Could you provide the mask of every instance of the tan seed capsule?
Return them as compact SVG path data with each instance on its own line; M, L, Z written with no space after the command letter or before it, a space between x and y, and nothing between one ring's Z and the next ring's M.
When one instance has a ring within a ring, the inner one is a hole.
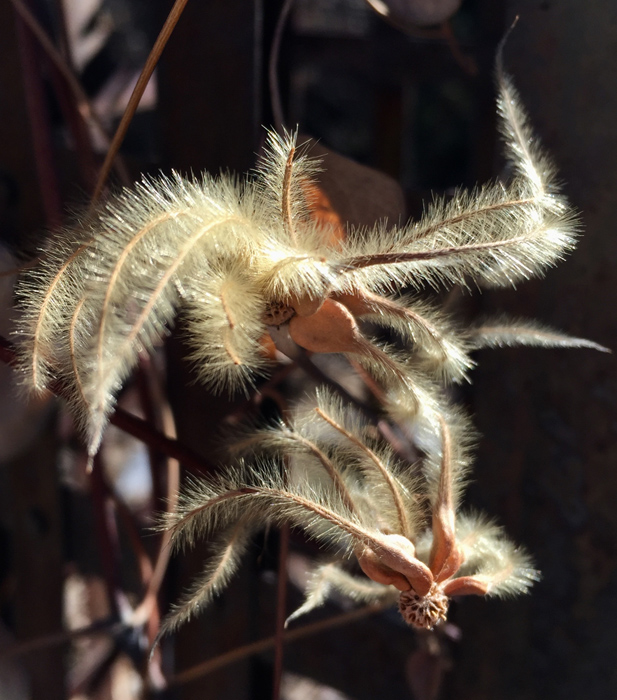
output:
M289 306L293 308L297 315L301 317L306 317L311 316L319 311L325 301L325 297L321 296L316 298L312 298L307 295L299 297L292 297L289 301Z
M292 338L298 345L312 352L324 353L359 352L363 345L358 327L354 318L344 306L330 299L326 299L317 313L307 317L295 316L290 320L289 331Z

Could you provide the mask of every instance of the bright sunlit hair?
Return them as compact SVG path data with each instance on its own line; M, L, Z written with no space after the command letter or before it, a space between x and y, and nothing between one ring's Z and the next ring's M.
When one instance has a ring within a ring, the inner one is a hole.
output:
M237 567L250 533L269 524L290 524L335 551L340 560L317 568L308 586L306 601L290 620L322 604L333 588L359 601L396 600L397 592L402 616L412 626L431 629L445 619L450 595L511 595L525 592L538 577L527 555L507 539L501 530L480 516L460 515L461 483L469 464L466 428L459 412L456 424L449 425L444 416L451 412L448 408L436 418L438 449L424 460L422 468L415 472L400 462L389 445L370 435L370 426L356 413L329 392L320 389L315 405L298 413L290 422L248 434L235 442L236 452L259 455L252 461L227 470L219 477L191 481L181 496L177 511L166 518L163 526L171 528L175 547L192 546L197 540L214 538L217 543L204 572L164 621L160 634L173 630L193 616L225 586ZM354 556L367 578L352 575L340 567L342 562ZM267 454L287 457L292 463L285 476Z
M453 285L508 285L540 274L574 246L578 221L556 187L553 168L536 144L512 86L498 68L500 125L516 176L508 186L498 181L471 191L458 191L451 200L435 199L419 221L389 228L384 221L372 228L350 231L344 240L331 243L328 231L311 217L309 184L317 166L292 133L268 134L266 152L254 177L241 182L227 175L186 179L176 174L143 179L99 207L95 214L54 235L48 242L39 265L22 276L17 292L22 313L17 334L25 385L41 393L58 377L87 435L89 456L96 454L119 388L134 368L142 351L150 351L169 331L181 307L198 377L214 391L246 389L268 367L260 341L270 327L285 327L293 341L311 352L343 352L359 361L387 390L405 388L414 396L414 371L448 381L462 381L473 364L468 353L484 336L484 344L545 343L539 335L511 326L502 333L466 335L440 312L412 298L396 299L402 287L421 288ZM397 353L362 334L357 322L362 318L393 329L414 352ZM557 344L582 344L559 335Z

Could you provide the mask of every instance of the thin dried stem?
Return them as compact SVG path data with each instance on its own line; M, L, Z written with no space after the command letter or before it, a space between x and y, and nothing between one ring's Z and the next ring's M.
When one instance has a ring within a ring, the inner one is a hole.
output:
M135 609L131 618L132 624L137 626L149 619L157 604L157 599L171 556L171 531L165 531L162 536L152 574L148 581L147 589L140 604ZM168 456L166 460L167 490L165 501L167 513L172 513L177 507L180 484L180 464L178 460ZM164 396L157 377L155 377L152 386L154 402L159 408L166 437L176 439L176 427L171 409Z
M125 628L124 623L117 622L112 618L104 618L85 626L70 630L64 630L10 645L0 651L0 661L4 661L9 659L56 646L63 645L81 637L108 636L114 637Z
M144 420L120 408L116 408L110 419L110 423L121 429L144 443L153 446L167 456L177 460L182 465L197 473L210 473L214 471L214 466L201 456L177 440L168 437L154 428Z
M276 619L275 623L274 650L275 654L273 674L273 685L272 700L279 700L282 675L283 671L283 660L285 637L285 632L287 589L287 564L289 549L289 543L290 535L288 526L283 526L280 530L280 541L278 563L277 592Z
M104 480L103 471L104 467L101 457L97 456L94 461L91 477L93 506L95 519L95 531L98 542L98 546L107 592L108 603L115 616L119 615L117 592L119 588L118 564L120 555L118 534L113 512L113 505L108 497L108 492Z
M74 97L79 114L86 124L94 126L105 141L109 143L109 136L104 126L90 104L89 99L78 80L65 59L56 48L41 25L22 0L9 0L18 14L33 34L54 66L65 81ZM123 161L119 156L115 161L114 166L120 179L124 184L128 184L131 180Z
M105 480L104 484L106 493L113 502L114 506L117 511L119 523L122 525L127 534L127 539L137 563L139 569L141 581L144 585L151 579L153 571L152 561L144 546L134 515L129 507L115 489Z
M16 21L19 53L22 66L22 77L24 82L26 106L30 124L34 157L34 161L46 223L50 227L59 226L62 220L62 205L57 180L53 150L49 112L42 79L38 65L38 52L35 43L22 18L18 17Z
M103 163L92 197L92 204L96 203L100 197L109 174L110 170L123 141L149 81L164 49L186 5L189 0L176 0L158 36L135 85Z
M272 636L234 649L218 656L200 663L177 674L168 679L169 687L185 684L235 662L270 649L274 647L276 638ZM284 632L283 637L285 644L351 623L382 611L391 605L390 601L363 607L334 616L330 618L302 626L292 630Z

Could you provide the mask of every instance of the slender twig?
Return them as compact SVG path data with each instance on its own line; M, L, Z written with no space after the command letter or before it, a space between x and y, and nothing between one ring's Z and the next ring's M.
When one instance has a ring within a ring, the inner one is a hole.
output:
M105 487L107 495L112 499L118 514L118 518L127 534L127 539L138 565L140 576L142 583L146 584L151 580L153 572L152 561L145 548L137 525L134 517L128 505L109 483L105 479Z
M90 103L89 99L75 75L37 20L23 2L23 0L9 0L16 12L36 38L49 60L66 82L74 97L78 111L85 122L96 127L103 139L108 143L110 139L105 128ZM130 178L122 160L117 158L114 166L121 181L126 184L130 183Z
M73 58L68 31L67 27L66 14L64 6L64 0L52 0L52 5L56 20L55 27L57 35L57 42L60 53L69 68L73 71Z
M392 16L378 9L383 3L376 4L368 0L368 4L386 22L400 31L417 40L438 43L446 43L454 59L467 75L473 77L477 75L478 69L476 62L471 56L463 52L461 45L454 34L449 20L433 28L417 26L405 20L399 15Z
M115 412L110 416L110 422L147 445L151 445L166 455L175 459L193 471L202 473L214 471L214 467L206 460L189 448L176 440L168 437L154 428L144 420L116 406ZM16 354L13 345L0 335L0 361L10 365L16 365ZM61 382L56 381L50 386L50 391L57 396L63 396L66 392Z
M95 150L92 143L87 125L76 104L72 93L57 70L51 70L50 79L59 105L70 134L73 140L73 149L83 185L88 191L92 188L97 170L97 160Z
M100 197L115 158L125 137L131 122L154 70L167 43L186 5L189 0L176 0L160 32L139 76L105 158L92 197L92 204L96 203Z
M169 457L176 459L190 470L203 473L216 471L214 466L192 450L177 440L168 437L155 429L144 420L117 407L115 411L110 418L110 422L147 445L151 445Z
M96 621L89 625L71 630L63 630L29 640L22 641L0 650L0 661L2 661L33 652L67 643L77 638L83 637L104 635L115 636L126 626L122 623L116 622L111 617Z
M112 667L120 652L120 648L118 644L114 644L109 647L102 646L96 651L92 650L86 655L82 657L81 663L77 670L74 670L67 692L67 696L71 698L87 696L88 697L96 696L96 692L106 678L108 678Z
M30 123L34 153L34 160L46 222L47 226L58 226L62 220L62 205L56 177L48 110L44 92L44 87L38 64L37 48L22 18L18 16L16 22L19 49L25 93L26 106Z
M56 66L52 63L51 79L58 102L62 111L69 130L73 137L76 159L80 169L83 181L88 191L92 188L96 170L96 155L90 132L86 122L79 110L78 102L70 87ZM56 42L60 54L69 72L74 75L75 71L66 21L66 15L63 4L63 0L51 0L56 20L55 26Z
M171 555L171 532L167 529L162 535L154 568L142 601L135 610L132 617L132 624L138 625L149 618L154 614L158 616L157 603L157 597L164 578ZM165 501L166 512L170 513L174 511L176 507L180 488L180 463L175 459L168 457L166 466L167 476L167 493ZM176 428L170 406L163 398L161 389L158 385L154 387L155 394L152 399L159 405L164 430L166 434L172 436L176 436ZM149 641L151 646L159 630L154 628L148 631L151 637Z
M445 40L454 59L462 69L468 76L475 77L478 73L478 67L476 62L472 56L463 51L460 44L455 35L450 21L446 21L440 28L441 35Z
M114 616L118 617L119 612L118 605L118 592L120 588L118 572L118 566L120 557L118 536L112 502L108 495L103 472L104 467L100 454L94 458L94 467L91 474L92 492L92 500L95 522L95 532L98 543L98 551L100 555L100 560L107 591L108 602Z
M140 407L147 422L157 429L161 430L161 420L159 407L153 395L153 386L155 379L153 375L155 370L149 356L142 354L139 359L139 363L135 375ZM156 503L162 496L161 471L162 461L160 453L149 444L147 447L154 499Z
M190 682L223 667L275 647L275 637L272 636L237 648L191 667L175 675L168 679L168 685L174 686ZM382 611L391 605L390 601L377 604L366 606L288 631L283 634L283 639L286 644L332 629L351 623Z

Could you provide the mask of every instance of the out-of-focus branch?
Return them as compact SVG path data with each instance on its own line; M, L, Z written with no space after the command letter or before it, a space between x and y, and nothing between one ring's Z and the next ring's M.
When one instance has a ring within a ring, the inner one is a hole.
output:
M174 686L190 682L207 674L248 657L268 650L274 647L277 639L273 636L238 647L230 651L191 667L168 679L169 686ZM378 613L391 606L390 601L360 608L288 631L283 634L283 639L286 644L317 634L324 631L349 624L368 616Z
M272 700L279 700L283 667L283 658L285 638L286 605L287 597L287 568L289 548L289 541L290 537L289 526L283 526L280 530L280 540L278 564L277 598L276 621L276 626L274 638L274 643L275 655L273 677L273 687Z
M74 97L77 109L85 123L95 127L105 142L109 142L110 138L105 128L92 107L88 98L79 81L61 54L56 48L45 31L34 16L21 0L10 0L15 12L36 38L49 60L65 81ZM130 183L130 176L121 158L116 158L113 164L122 182L126 184Z
M31 129L35 166L47 226L59 226L62 220L62 208L60 195L55 174L55 166L47 105L42 78L38 66L37 48L21 16L16 17L16 26L28 116Z
M92 197L92 204L96 203L100 197L111 168L121 146L140 101L162 53L186 5L189 0L176 0L162 28L139 76L105 158Z
M117 407L110 419L111 423L141 441L156 448L166 455L175 459L193 471L204 473L213 471L214 467L196 453L189 448L175 440L167 437L143 420ZM13 345L5 339L0 336L0 361L14 366L16 360L16 354ZM66 391L60 382L55 382L51 387L52 393L61 397Z
M82 637L105 635L113 636L121 631L125 625L119 622L116 622L109 618L107 618L83 627L71 630L62 630L56 633L50 634L14 644L0 651L0 661L6 660L14 657L33 652L50 647L67 643L75 639Z

